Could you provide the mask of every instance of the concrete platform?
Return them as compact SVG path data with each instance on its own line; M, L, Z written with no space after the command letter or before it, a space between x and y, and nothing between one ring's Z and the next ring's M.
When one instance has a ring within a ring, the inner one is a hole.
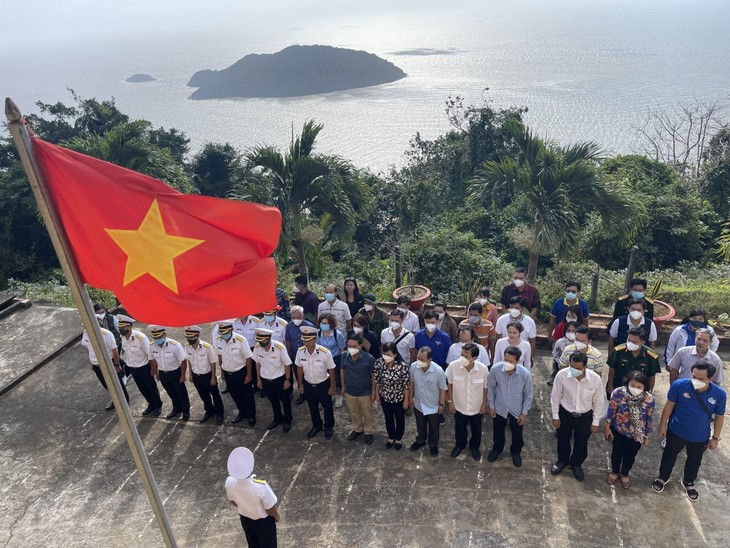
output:
M567 470L558 478L548 473L555 456L555 440L549 420L548 354L540 353L535 371L537 398L526 428L523 468L516 470L507 454L492 464L463 455L453 460L448 455L453 445L453 420L449 416L441 434L441 454L435 458L423 452L386 450L382 412L376 411L376 440L372 446L344 440L351 428L346 406L336 411L335 439L305 439L310 425L306 405L295 406L292 432L264 431L272 413L266 401L257 398L258 422L256 428L195 423L203 408L192 386L188 387L193 405L192 421L138 418L137 422L180 547L228 547L245 545L237 515L225 498L226 457L231 449L241 444L255 451L258 475L268 480L280 499L282 520L278 529L280 546L609 546L723 546L730 533L730 445L727 434L717 451L706 454L698 483L701 499L695 504L689 502L675 476L662 495L654 493L649 486L658 469L660 450L657 440L639 453L630 491L605 484L610 444L597 435L591 439L585 482L579 484ZM115 415L102 409L109 399L89 368L85 350L77 344L0 397L0 547L93 547L162 546L162 541ZM130 380L131 408L138 416L145 403ZM491 445L491 423L485 423L482 451L486 455ZM666 373L656 385L660 410L667 387ZM414 418L407 418L405 443L410 444L415 436ZM226 413L229 418L235 407L225 395ZM171 408L163 393L164 412Z

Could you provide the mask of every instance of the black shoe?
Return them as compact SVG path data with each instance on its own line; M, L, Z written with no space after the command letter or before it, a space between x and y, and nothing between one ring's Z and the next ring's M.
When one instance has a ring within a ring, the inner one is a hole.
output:
M307 437L310 438L312 438L318 434L321 430L322 429L318 427L314 427L307 433Z
M190 415L189 411L187 412L183 412L182 415L182 420L184 421L188 421L190 417Z
M305 398L303 394L300 394L296 400L295 403L296 405L300 405L304 402Z
M231 423L234 424L241 422L245 417L244 417L240 414L239 413L236 417L231 420Z
M502 453L495 450L493 450L488 454L487 458L487 462L494 462L500 455Z
M683 480L682 484L685 490L686 494L688 498L691 502L697 502L699 498L699 492L697 491L693 482L684 482Z
M346 440L349 441L353 441L357 439L362 432L359 432L353 431L347 436Z
M160 407L153 409L152 413L155 417L159 417L161 413L161 407Z
M284 423L283 426L283 431L284 433L288 433L291 429L291 423Z
M450 455L452 458L455 458L461 453L462 449L462 447L458 446L458 445L454 447L451 452Z
M333 435L333 430L329 429L325 429L325 438L327 439L331 439Z
M410 406L409 408L405 410L405 415L408 416L412 416L412 409Z
M439 418L439 423L440 425L444 425L446 423L445 418L443 415L440 415Z
M479 449L471 449L471 453L474 460L479 461L481 458L481 453Z
M221 392L221 394L225 394L229 393L229 390L227 386L226 388L224 388Z
M584 479L584 471L583 471L581 466L579 465L573 465L572 467L572 471L574 476L576 480L581 481L585 480Z
M436 446L430 448L430 454L433 456L437 456L439 453L438 447Z
M220 415L216 415L216 424L219 425L223 424L224 420L224 417L221 413Z
M250 427L254 427L256 423L256 419L254 418L249 418L248 420L248 424Z
M267 426L267 430L271 430L277 427L280 423L279 421L275 420L274 420Z
M394 446L394 442L391 440L390 440L385 443L385 447L386 449L390 449Z
M200 423L204 423L212 417L212 414L206 411L202 417L199 420Z
M168 419L172 419L177 417L181 412L181 411L173 409L166 417Z
M409 448L410 451L414 452L419 450L426 443L422 443L414 442Z
M372 444L374 440L374 436L371 434L366 434L364 438L364 441L366 445L370 445Z
M400 451L402 449L403 445L401 441L395 441L394 446L394 447L396 451Z
M105 407L105 411L109 411L114 409L114 404L113 402L109 402Z
M260 398L262 399L266 397L265 393L262 390L260 393Z
M152 405L148 405L142 412L142 416L145 416L151 413L154 409Z
M512 460L515 467L521 467L522 463L521 455L519 453L516 453L512 454Z
M550 473L553 475L557 475L561 474L566 465L565 463L558 461L551 467Z

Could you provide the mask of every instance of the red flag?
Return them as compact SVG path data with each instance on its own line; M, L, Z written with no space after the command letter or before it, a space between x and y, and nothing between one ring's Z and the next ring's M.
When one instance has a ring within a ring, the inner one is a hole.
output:
M173 326L201 323L256 313L275 307L276 271L274 260L270 256L278 244L281 227L281 215L278 209L262 205L180 193L157 179L33 138L33 146L36 160L45 179L84 281L92 286L113 291L130 314L142 322Z

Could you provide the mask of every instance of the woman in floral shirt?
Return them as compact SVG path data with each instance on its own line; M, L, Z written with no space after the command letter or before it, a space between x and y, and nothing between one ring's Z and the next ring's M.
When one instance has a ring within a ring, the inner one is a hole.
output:
M640 371L632 371L627 375L624 385L617 388L612 392L605 427L605 438L613 440L611 459L612 470L608 477L608 483L613 486L620 477L622 487L627 490L630 486L629 473L634 463L635 458L642 445L647 446L649 442L649 437L652 427L652 419L655 403L653 396L649 392L649 380L646 374Z
M394 342L386 342L382 348L382 356L374 363L374 376L376 384L375 397L380 402L384 415L389 440L385 445L386 449L394 448L399 451L402 447L402 438L404 434L405 423L404 412L408 406L409 398L408 388L409 384L409 368L403 361Z

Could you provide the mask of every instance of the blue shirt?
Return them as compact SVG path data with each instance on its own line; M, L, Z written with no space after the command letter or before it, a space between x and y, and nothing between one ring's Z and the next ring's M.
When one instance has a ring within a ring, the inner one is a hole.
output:
M291 348L290 357L293 360L299 347L303 345L301 338L301 333L300 326L307 326L314 327L312 323L304 319L299 327L292 322L287 323L285 330L285 341L289 342Z
M672 383L667 396L667 400L676 403L673 412L668 428L677 436L689 442L707 442L710 438L710 419L700 405L694 394L695 390L690 379L680 379ZM716 384L711 383L708 389L703 392L697 392L710 413L717 415L724 415L726 404L726 392Z
M426 329L422 329L415 334L415 346L417 350L424 346L431 348L432 352L432 361L436 363L445 369L448 364L447 357L448 351L452 343L451 339L447 333L439 329L435 329L433 336L429 336Z
M411 380L414 386L414 405L423 415L428 415L437 413L439 404L440 392L447 390L447 384L444 370L433 361L427 370L420 369L417 363L411 364L410 373Z
M316 344L323 346L329 350L334 358L340 355L346 346L345 338L340 330L336 330L336 337L331 335L332 329L329 330L329 336L325 336L321 330L317 337Z
M504 362L499 362L493 366L488 377L488 390L487 395L488 407L495 410L499 416L506 418L511 415L518 419L521 414L525 415L530 411L534 395L534 388L530 371L522 365L517 365L512 376L504 370Z
M562 321L569 306L575 306L567 304L567 299L565 297L554 300L550 311L550 315L555 316L560 321ZM578 299L577 303L585 319L589 317L589 310L588 303L582 299Z
M345 390L346 394L356 397L369 396L372 394L372 376L374 372L374 366L375 360L373 356L367 352L362 350L354 362L348 351L344 353L341 360L341 370L345 372Z

